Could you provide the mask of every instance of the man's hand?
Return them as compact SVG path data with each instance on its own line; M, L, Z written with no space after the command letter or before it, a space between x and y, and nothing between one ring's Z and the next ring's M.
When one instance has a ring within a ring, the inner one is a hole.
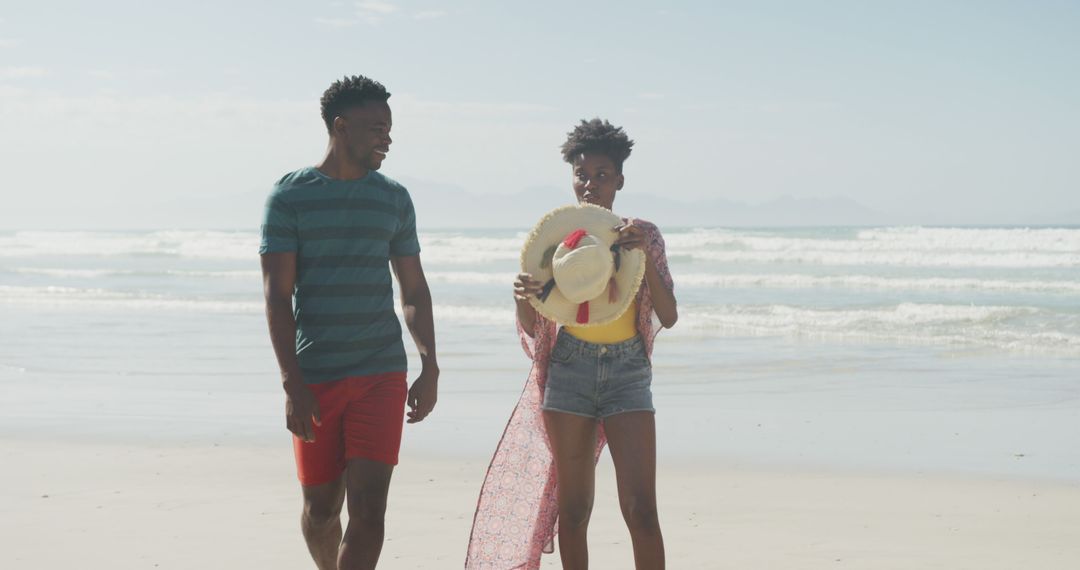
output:
M304 385L298 385L286 389L286 423L288 430L305 442L315 442L314 424L321 426L321 415L318 402L311 389Z
M439 370L430 370L426 366L409 389L407 403L410 409L407 413L408 418L407 423L416 423L422 421L434 409L437 399Z

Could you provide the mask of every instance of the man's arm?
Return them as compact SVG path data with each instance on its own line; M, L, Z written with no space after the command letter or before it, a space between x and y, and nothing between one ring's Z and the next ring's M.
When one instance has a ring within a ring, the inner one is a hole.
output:
M315 438L312 422L319 424L321 419L317 401L310 389L306 386L296 356L296 323L293 313L292 298L296 277L296 252L270 253L261 255L261 261L264 285L265 309L271 340L281 374L283 387L286 393L286 423L289 430L304 441L313 442Z
M391 263L400 287L401 303L405 323L413 338L420 356L422 365L421 373L414 382L408 393L408 404L411 409L408 413L408 423L415 423L423 420L432 410L436 403L439 371L436 355L432 305L430 291L424 275L419 256L391 257Z

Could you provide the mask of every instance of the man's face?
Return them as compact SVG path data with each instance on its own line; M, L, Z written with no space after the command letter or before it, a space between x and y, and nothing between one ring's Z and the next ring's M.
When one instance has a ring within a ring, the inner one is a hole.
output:
M615 165L611 159L605 155L594 153L584 153L574 160L572 167L573 177L572 181L575 194L579 203L588 203L611 209L617 191L622 188L624 181L623 175L617 172Z
M349 159L369 170L378 170L389 151L389 147L392 142L390 135L392 124L391 110L386 102L370 102L350 108L339 116L340 121L335 120L335 133L346 149Z

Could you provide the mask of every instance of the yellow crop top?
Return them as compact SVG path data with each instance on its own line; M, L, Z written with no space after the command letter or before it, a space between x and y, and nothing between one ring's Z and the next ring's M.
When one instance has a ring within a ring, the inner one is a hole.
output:
M588 342L600 344L612 344L628 340L637 335L636 323L637 311L637 300L631 302L627 310L614 321L604 325L588 327L581 327L568 325L564 326L568 333L581 340Z

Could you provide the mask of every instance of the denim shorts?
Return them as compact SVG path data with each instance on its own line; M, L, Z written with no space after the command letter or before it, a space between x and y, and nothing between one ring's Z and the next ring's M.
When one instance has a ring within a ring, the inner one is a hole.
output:
M542 409L568 413L600 419L623 412L640 411L654 412L651 389L652 369L640 336L615 344L597 344L581 340L560 329L551 356Z

